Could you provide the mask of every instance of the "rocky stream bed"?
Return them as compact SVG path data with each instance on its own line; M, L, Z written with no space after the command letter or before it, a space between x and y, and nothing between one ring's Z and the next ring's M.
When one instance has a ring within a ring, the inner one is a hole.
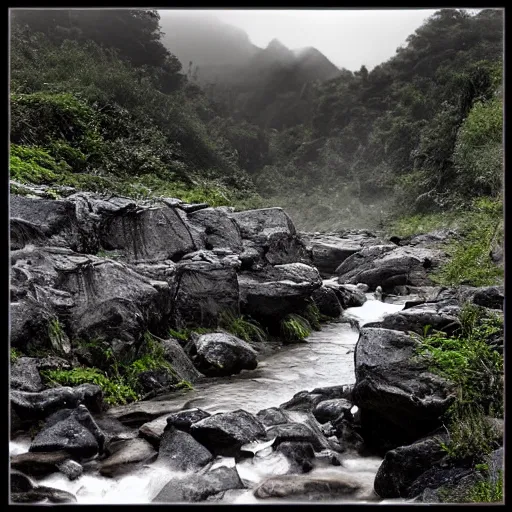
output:
M35 188L28 196L11 195L11 347L24 354L11 364L10 414L11 500L18 503L91 503L208 502L241 503L311 501L370 502L438 502L441 485L469 485L476 477L468 468L449 467L440 445L444 435L440 418L454 400L452 384L431 372L414 354L419 341L410 333L422 334L426 324L450 334L460 325L457 314L466 301L500 312L503 307L503 287L461 287L454 289L435 286L428 276L447 258L438 242L457 234L443 231L393 242L369 231L334 233L298 233L288 215L280 207L234 213L230 208L184 203L170 197L146 202L87 193L71 193L61 200L45 199L44 190ZM154 335L173 370L172 376L149 370L139 375L150 399L106 408L101 387L90 382L75 386L47 387L40 373L94 364L94 354L84 348L98 338L106 341L114 358L126 358L138 353L147 331ZM300 314L312 303L329 321L302 342L284 343L279 339L281 322L291 314ZM226 311L254 319L270 333L272 342L247 342L217 327L219 316ZM186 342L169 335L169 327L178 330L208 327L215 332L191 335ZM496 474L503 461L502 447L490 456L489 464ZM191 381L194 389L176 390L176 382Z

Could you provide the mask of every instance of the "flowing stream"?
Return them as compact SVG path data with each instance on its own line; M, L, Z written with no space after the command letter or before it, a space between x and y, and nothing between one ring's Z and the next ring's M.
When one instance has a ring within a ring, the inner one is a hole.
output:
M243 409L254 414L264 408L275 407L291 399L295 393L320 387L354 383L354 349L359 335L358 331L347 323L332 323L323 326L321 331L312 333L304 343L288 345L261 360L257 369L243 372L237 376L209 379L196 385L194 390L186 393L193 401L192 407L198 407L212 413ZM167 482L173 478L183 477L184 473L173 472L151 463L136 472L112 478L103 477L96 472L86 473L75 481L70 481L62 474L56 473L39 480L37 484L53 487L71 492L77 497L78 503L112 504L117 503L150 503ZM267 477L286 473L287 467L286 459L270 449L258 453L255 457L236 464L241 479L250 488L243 491L226 492L223 503L269 503L273 501L281 503L285 500L259 500L253 496L251 488ZM308 474L327 475L346 474L361 483L362 491L356 498L359 503L374 501L378 498L372 494L373 481L381 460L377 457L362 457L353 453L344 453L342 466L336 467L317 468ZM346 309L342 316L358 320L361 326L368 322L379 321L386 315L403 309L403 304L390 304L375 300L372 294L367 294L368 299L363 306ZM10 442L11 455L28 451L30 440L21 438ZM224 465L231 466L236 465L234 459L224 458L215 461L213 467ZM174 395L158 398L170 402L177 399ZM345 501L337 497L336 501Z

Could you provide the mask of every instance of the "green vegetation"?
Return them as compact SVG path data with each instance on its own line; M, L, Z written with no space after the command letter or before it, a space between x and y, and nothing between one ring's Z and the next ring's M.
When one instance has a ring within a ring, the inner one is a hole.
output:
M142 386L139 377L141 373L148 371L163 371L170 376L173 388L178 389L182 388L193 389L192 383L182 380L166 358L163 347L156 338L146 331L140 347L135 355L127 356L122 360L115 356L112 349L105 340L95 339L87 342L81 341L75 343L78 349L82 351L82 358L87 359L87 366L65 370L44 371L44 377L49 385L68 385L73 386L85 383L91 383L96 384L102 388L106 403L110 405L124 404L141 398L145 391Z
M15 348L11 348L10 351L10 363L13 364L21 357L24 355L21 352Z
M243 316L238 317L230 311L223 311L219 317L219 327L227 331L237 337L246 341L264 342L267 338L267 334L258 323L251 319L249 319Z
M57 350L61 352L66 352L66 346L70 347L68 338L62 327L58 318L53 318L49 320L48 327L48 332L49 338L53 347Z
M118 11L102 11L92 20L85 11L74 12L67 17L46 18L46 27L39 19L40 11L26 12L24 16L13 16L11 48L11 177L23 183L62 185L99 192L111 192L132 197L171 196L190 202L208 202L215 206L230 204L240 196L247 197L255 192L250 179L240 167L234 150L227 139L220 141L206 125L218 115L199 88L187 82L176 59L166 51L167 56L161 63L131 65L123 56L127 42L112 40L105 46L105 35L93 30L99 19L120 23L144 23L137 10L121 16ZM73 17L81 33L71 31L64 37L56 36L53 30ZM141 34L146 49L148 33ZM138 51L138 42L130 51ZM175 67L169 67L169 58Z
M503 11L487 8L474 13L461 9L440 9L410 36L392 58L368 72L364 65L355 73L342 68L338 77L325 81L306 80L304 72L290 73L277 67L252 76L239 86L225 85L222 79L201 89L190 72L186 77L177 58L162 44L159 15L155 10L66 9L50 11L28 10L13 12L11 46L11 177L21 182L68 186L97 192L108 191L131 197L176 196L188 202L207 202L214 206L231 204L238 208L284 206L301 230L335 230L347 227L373 228L398 215L435 214L448 218L466 215L476 197L498 198L502 189L503 163ZM458 279L455 267L442 277L446 281ZM428 226L428 218L409 221ZM459 267L476 267L461 259ZM490 269L480 279L492 279Z
M462 326L460 335L448 337L443 333L437 332L422 338L419 353L428 360L430 369L451 381L455 386L456 400L448 411L446 418L450 441L443 447L452 458L480 462L483 456L496 448L497 433L486 417L491 416L502 417L504 400L503 363L503 356L489 346L489 340L494 336L503 333L503 320L495 314L484 315L484 309L472 304L467 304L461 309L460 318Z
M302 340L311 334L312 328L310 324L307 319L299 315L295 314L290 314L281 321L281 334L285 340L292 341L298 341Z
M492 246L496 239L503 239L503 202L500 197L493 199L482 197L473 201L470 208L443 213L417 214L413 216L404 216L391 223L388 232L401 236L408 236L444 228L454 229L458 234L457 238L447 243L443 248L449 256L449 260L437 271L432 274L432 281L444 286L454 286L462 284L468 284L474 286L485 286L497 284L502 281L504 274L503 268L495 264L491 259L490 254Z
M49 385L54 385L75 386L86 383L90 383L98 385L103 390L105 402L110 405L124 404L138 399L139 397L133 389L125 384L122 380L107 376L104 372L96 368L87 368L74 368L71 370L44 370L40 372Z
M328 318L321 314L319 310L317 305L313 302L307 306L302 315L308 322L312 329L317 330L321 330L321 322L327 320Z
M499 469L498 476L495 482L494 482L489 479L477 482L468 492L466 496L465 502L474 503L486 503L503 502L504 497L503 494L503 471Z

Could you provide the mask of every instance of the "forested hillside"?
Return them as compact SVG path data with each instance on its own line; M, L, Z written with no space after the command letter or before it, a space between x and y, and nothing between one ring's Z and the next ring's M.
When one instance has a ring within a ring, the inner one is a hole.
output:
M403 43L394 57L369 72L363 65L357 73L342 69L337 77L327 80L330 62L314 49L294 53L275 41L262 51L247 42L250 73L236 86L223 80L200 84L198 67L185 70L172 52L173 37L162 35L157 11L103 10L15 11L11 21L11 178L19 181L64 184L88 188L113 187L126 194L169 194L239 206L283 205L302 229L335 230L344 227L375 227L401 215L420 214L467 208L478 197L499 198L503 171L502 113L503 13L489 8L473 14L457 9L441 9ZM240 30L228 36L245 40ZM192 46L194 33L187 39Z
M103 10L16 11L11 18L11 152L10 174L12 180L39 184L66 185L89 190L109 190L132 196L159 195L175 196L193 201L207 200L213 204L227 204L237 199L237 193L246 199L254 188L235 149L214 125L222 125L228 133L232 124L218 122L218 113L199 88L181 74L181 63L160 43L159 16L155 11Z

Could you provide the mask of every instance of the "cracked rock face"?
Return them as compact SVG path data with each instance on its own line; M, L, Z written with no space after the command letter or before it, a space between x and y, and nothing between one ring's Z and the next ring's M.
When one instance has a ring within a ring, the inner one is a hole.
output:
M67 335L75 339L90 339L96 337L119 340L129 346L136 342L146 329L156 329L170 313L171 293L168 283L152 280L139 274L118 262L75 253L68 249L28 246L21 250L12 252L12 279L15 285L26 290L26 294L16 303L11 304L12 324L11 345L23 350L30 346L44 345L49 346L56 342L65 343ZM51 328L51 320L62 319L58 327Z

